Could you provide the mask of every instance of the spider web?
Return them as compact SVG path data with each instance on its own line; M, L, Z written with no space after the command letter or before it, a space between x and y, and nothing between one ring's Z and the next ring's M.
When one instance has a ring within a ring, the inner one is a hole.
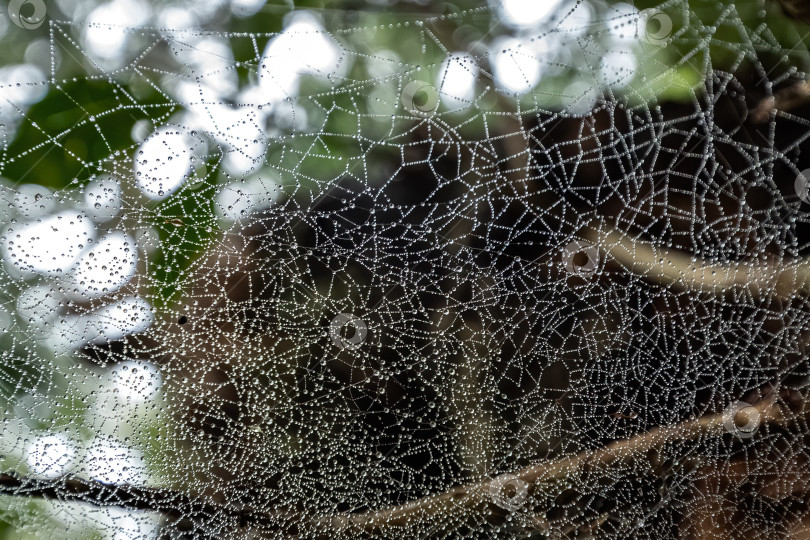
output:
M672 2L650 11L582 3L559 9L540 31L515 31L522 44L480 37L459 53L452 30L497 23L498 9L484 7L435 17L409 16L374 25L306 12L287 19L284 30L265 34L150 27L103 27L128 38L126 60L116 67L87 53L80 24L52 21L49 46L62 63L42 80L21 80L30 93L44 87L58 106L46 114L7 87L3 129L3 299L0 376L4 411L1 517L23 532L98 530L109 537L326 537L491 538L604 536L640 538L790 536L807 523L806 422L777 420L761 403L795 404L807 384L807 191L802 171L810 165L802 150L810 131L804 108L777 112L779 91L803 84L807 49L783 45L765 22L751 26L745 8ZM61 183L29 183L48 174L69 177ZM54 152L62 157L63 171L45 169ZM472 93L451 80L468 80Z

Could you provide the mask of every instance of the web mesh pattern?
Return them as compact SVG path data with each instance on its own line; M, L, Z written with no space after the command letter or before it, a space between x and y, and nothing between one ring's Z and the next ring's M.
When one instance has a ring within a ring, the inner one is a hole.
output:
M151 26L102 28L129 41L126 60L115 66L88 54L84 24L50 21L51 71L41 81L24 73L3 89L0 163L3 237L0 378L4 423L0 453L0 518L30 534L61 530L81 538L89 528L114 538L506 538L619 537L642 538L779 538L808 533L808 488L805 402L808 371L807 155L806 50L799 36L776 36L777 7L672 1L650 10L582 3L560 6L541 31L514 31L521 44L457 34L475 27L495 28L503 13L488 6L437 16L402 16L369 26L352 14L306 12L288 18L279 33L213 32ZM24 104L40 91L48 100Z

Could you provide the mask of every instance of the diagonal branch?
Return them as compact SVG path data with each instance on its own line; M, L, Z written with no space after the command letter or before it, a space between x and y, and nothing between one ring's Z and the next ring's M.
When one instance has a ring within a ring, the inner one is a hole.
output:
M787 112L810 103L810 81L803 81L781 89L771 96L766 97L759 102L750 112L751 121L758 125L766 122L770 119L772 114L777 114L780 112Z
M317 518L284 511L269 513L246 507L236 507L169 490L112 484L70 476L51 479L20 478L12 474L0 474L0 494L89 503L98 506L112 506L129 509L157 511L174 518L205 519L232 517L242 526L251 525L277 530L282 524L308 525L320 531L338 531L373 532L389 527L403 527L428 519L445 519L483 510L493 503L493 486L502 486L517 479L531 492L537 494L554 485L554 480L569 479L597 467L614 467L643 456L667 443L706 439L728 433L728 418L721 413L687 420L676 425L659 427L625 440L617 441L596 450L588 450L572 456L544 462L503 475L466 485L455 487L448 491L382 510ZM757 416L760 424L786 423L805 413L804 396L799 401L801 410L794 414L770 397L758 402L748 414Z
M643 455L670 442L692 440L717 436L728 433L726 426L727 420L722 413L693 419L671 426L659 427L626 440L617 441L597 450L582 452L572 456L540 463L514 472L468 485L455 487L449 491L386 509L361 514L336 516L329 524L338 529L353 528L368 531L378 530L385 527L401 527L426 519L458 515L471 511L482 511L493 502L493 486L501 486L514 481L515 477L525 484L528 491L536 493L544 489L544 485L550 482L574 477L586 470L602 466L607 467L616 466ZM772 399L759 402L755 407L760 423L772 423L787 420L781 408Z
M235 508L188 494L165 489L141 487L125 484L115 484L85 479L72 475L48 479L21 477L11 473L2 473L0 477L0 495L7 495L49 499L67 502L83 502L101 507L115 507L124 509L157 511L173 519L210 519L224 516L233 518L241 524L248 523L270 526L280 524L280 516L272 516L254 511L249 508Z
M796 20L801 21L807 24L810 24L810 0L776 0L781 6L786 16Z
M682 252L660 248L650 243L633 238L620 230L601 225L585 229L583 237L632 273L658 284L680 289L719 294L738 288L757 294L775 294L780 297L785 298L810 292L810 261L802 259L791 263L776 261L758 261L711 264Z

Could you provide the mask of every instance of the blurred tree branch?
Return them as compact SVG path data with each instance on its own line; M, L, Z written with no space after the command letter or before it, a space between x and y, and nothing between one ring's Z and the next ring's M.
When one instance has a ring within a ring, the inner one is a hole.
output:
M800 260L788 265L777 261L758 261L711 264L682 252L664 249L630 236L622 231L603 225L599 225L585 229L584 239L599 247L601 251L632 273L658 284L684 290L721 294L736 288L743 288L755 294L765 294L773 290L779 297L786 298L808 292L810 288L810 261Z
M781 6L787 16L808 24L810 24L810 1L806 0L776 0Z
M507 483L509 479L515 477L525 484L530 494L541 492L545 486L556 486L554 480L569 479L595 468L616 466L631 459L643 456L671 442L701 439L722 435L726 432L726 420L723 414L715 414L688 420L675 425L659 427L625 440L617 441L597 450L584 451L572 456L540 463L511 473L472 484L454 488L449 491L390 508L358 515L338 516L331 520L331 526L339 529L350 528L372 531L387 527L401 527L420 520L457 514L470 510L481 512L492 503L492 486ZM792 419L793 415L771 398L767 398L754 405L761 423L782 423Z
M810 81L802 81L797 84L793 84L776 92L773 96L762 99L751 112L750 116L752 121L757 124L761 124L767 122L770 118L772 113L781 111L786 112L806 104L810 101Z
M240 525L276 530L285 524L310 521L319 530L367 532L379 531L388 527L404 527L424 520L463 515L468 512L482 512L493 506L493 486L501 486L516 478L534 495L558 485L553 481L570 479L599 467L615 467L633 459L642 458L669 443L702 440L729 433L725 414L712 414L644 432L629 439L617 441L596 450L588 450L571 456L539 463L512 473L457 487L445 492L386 509L356 514L344 514L322 518L309 518L287 509L271 514L170 490L112 484L70 476L51 479L22 478L13 474L0 474L0 494L88 503L96 506L155 511L176 519L209 519L228 516ZM747 415L757 414L760 425L773 424L786 425L806 417L806 396L787 395L783 392L781 397L767 396L752 407L757 411L749 411ZM532 521L538 528L549 527L543 518L535 516Z
M57 500L65 502L82 502L101 507L113 507L135 510L147 510L159 512L166 516L179 520L211 519L217 517L231 517L241 524L248 523L269 526L279 523L279 516L271 517L265 514L254 513L250 508L235 508L226 504L206 500L200 497L167 489L141 487L125 484L117 484L85 479L71 475L48 479L21 477L11 473L2 473L0 477L0 494L7 495Z

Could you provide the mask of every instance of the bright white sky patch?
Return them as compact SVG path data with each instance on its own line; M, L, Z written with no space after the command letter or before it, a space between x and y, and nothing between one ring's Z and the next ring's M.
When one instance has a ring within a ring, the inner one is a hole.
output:
M60 302L60 298L56 290L51 287L44 285L35 285L27 289L20 294L17 300L17 312L23 318L39 323L55 319L57 315Z
M181 187L191 167L192 150L190 137L183 131L178 128L166 127L161 127L145 140L136 153L134 166L137 185L147 197L154 199L162 199L168 196Z
M600 67L602 78L606 84L617 88L625 86L632 78L635 73L638 66L638 62L635 54L629 49L611 51L602 59Z
M638 10L629 4L619 3L609 7L608 15L612 22L608 27L609 32L617 44L626 43L633 43L638 41L639 36L637 35L638 29L637 18L638 20Z
M156 229L150 227L138 228L134 233L135 241L140 252L145 255L152 253L160 244L159 234Z
M13 320L12 317L12 313L4 306L0 303L0 335L9 331L12 329Z
M172 44L174 49L179 53L182 60L194 71L195 77L199 76L200 83L208 87L221 96L230 96L238 89L238 76L234 66L235 62L230 44L226 40L213 37L207 37L197 41L191 46L185 46L176 42Z
M540 24L548 20L557 9L562 0L500 0L500 12L504 23L513 26L532 26Z
M134 142L141 143L146 140L153 130L153 125L151 120L146 119L142 119L134 122L131 132L131 136Z
M134 297L126 297L116 302L102 307L92 312L79 315L68 315L58 321L49 342L51 346L60 351L65 352L90 342L99 343L117 339L129 334L145 331L151 324L154 318L151 307L145 299Z
M194 12L175 6L168 6L160 11L157 16L157 26L163 29L170 29L174 31L181 31L199 26L199 20Z
M158 537L159 525L159 517L155 513L147 514L131 512L130 515L123 515L116 518L110 519L111 525L108 531L112 540L126 540L137 539L150 540Z
M251 129L250 124L241 124L231 132L233 136L226 139L231 147L223 159L222 166L230 174L236 176L244 176L254 172L263 165L267 147L263 130L256 128Z
M589 2L578 2L570 6L574 9L570 14L568 9L565 10L565 15L555 27L556 31L566 34L569 40L575 39L588 33L589 27L593 19L593 11Z
M265 4L266 0L231 0L231 9L234 15L238 17L248 17L258 12Z
M135 297L128 297L110 305L103 307L89 317L86 328L88 337L97 341L102 341L118 339L128 334L140 332L146 330L153 320L152 308L145 300Z
M384 78L396 74L400 67L401 58L395 52L385 49L376 52L372 55L365 58L366 68L371 78Z
M42 70L33 64L8 65L0 69L0 138L9 141L13 139L16 129L26 112L28 106L42 99L48 91L48 84L41 84L47 80Z
M114 232L103 238L90 249L86 250L77 263L71 279L72 285L72 292L86 298L95 298L113 292L126 283L135 274L137 259L137 251L134 241L131 237L120 232Z
M525 93L533 89L539 81L542 73L542 67L538 52L528 47L526 43L518 39L507 37L503 37L494 41L491 47L491 52L490 56L497 84L503 88L512 92L520 94Z
M262 88L267 94L268 101L275 101L294 96L297 92L300 75L307 73L324 76L340 69L340 48L336 41L323 31L322 27L314 16L305 12L295 13L290 23L282 33L270 40L262 56L259 71L259 82Z
M55 274L67 270L75 261L84 248L94 237L94 226L91 220L82 214L66 211L42 219L10 225L6 231L4 246L7 260L17 268L23 271Z
M60 434L56 435L49 435L38 438L33 442L27 450L26 462L35 475L52 478L63 474L68 466L73 460L76 454L74 446L69 442L65 436Z
M81 511L70 511L74 505L66 505L62 503L55 503L52 511L65 527L59 538L91 538L99 540L156 540L165 536L160 536L161 524L165 519L160 513L150 511L134 510L112 506L95 507L91 505L82 505Z
M266 115L272 112L268 100L268 96L257 86L249 86L236 96L237 107L223 103L223 96L217 89L210 86L190 83L186 81L178 81L175 91L187 105L187 110L181 121L186 124L206 132L222 146L226 153L222 165L229 174L240 176L253 172L263 161L266 150L266 140L264 128ZM195 144L198 142L190 139L189 143Z
M16 188L13 197L13 202L16 210L19 215L26 218L35 218L44 216L50 213L56 207L56 202L50 190L46 187L35 184L23 184Z
M573 81L562 93L562 100L568 114L577 115L586 115L590 113L601 95L601 88L597 85L589 83L585 81Z
M456 53L446 58L441 67L437 80L437 85L442 101L451 108L457 108L468 104L475 98L475 83L477 79L479 70L474 58L470 54Z
M103 482L129 484L141 484L145 479L146 472L142 458L136 450L125 446L111 438L98 437L87 451L84 459L88 475L93 479Z
M30 430L24 418L12 416L6 416L0 424L3 436L0 439L0 455L4 456L8 459L20 460L25 459L28 447L32 438Z
M100 60L117 60L121 58L125 46L130 35L123 27L124 25L134 27L146 24L151 14L150 6L142 0L114 0L97 6L89 15L84 30L84 43L90 55Z
M47 94L48 84L37 84L47 81L47 77L40 68L32 64L18 64L0 68L0 103L5 107L9 106L6 100L17 106L30 104L38 102Z
M211 38L202 40L192 48L176 46L184 59L200 76L199 82L190 82L186 79L175 80L173 91L187 107L184 123L206 132L227 150L221 166L230 174L237 177L251 175L263 164L267 146L266 117L275 113L275 125L302 130L307 122L303 109L297 110L294 119L288 119L291 103L279 108L282 101L297 94L301 77L308 74L320 77L332 76L338 79L347 68L340 55L341 49L337 41L326 33L316 17L308 12L298 12L292 15L284 31L271 39L264 50L258 70L257 84L248 86L236 94L237 80L233 57L226 43ZM151 171L143 177L150 182L140 181L147 196L155 198L158 171ZM173 178L180 185L179 171L169 170L162 174L164 194L170 192ZM229 105L223 100L233 100L237 105ZM142 149L147 148L148 139Z
M117 179L105 175L89 182L84 189L84 201L86 205L86 211L90 216L99 221L105 221L115 216L120 211L122 203L121 198L122 191Z
M231 221L236 221L247 217L252 213L270 207L278 196L278 184L272 180L256 176L247 180L232 182L221 189L217 196L217 209L222 216Z
M159 390L162 380L160 374L157 369L153 364L146 362L135 362L129 361L116 365L114 373L115 388L119 396L128 401L139 402L144 402L154 397Z

